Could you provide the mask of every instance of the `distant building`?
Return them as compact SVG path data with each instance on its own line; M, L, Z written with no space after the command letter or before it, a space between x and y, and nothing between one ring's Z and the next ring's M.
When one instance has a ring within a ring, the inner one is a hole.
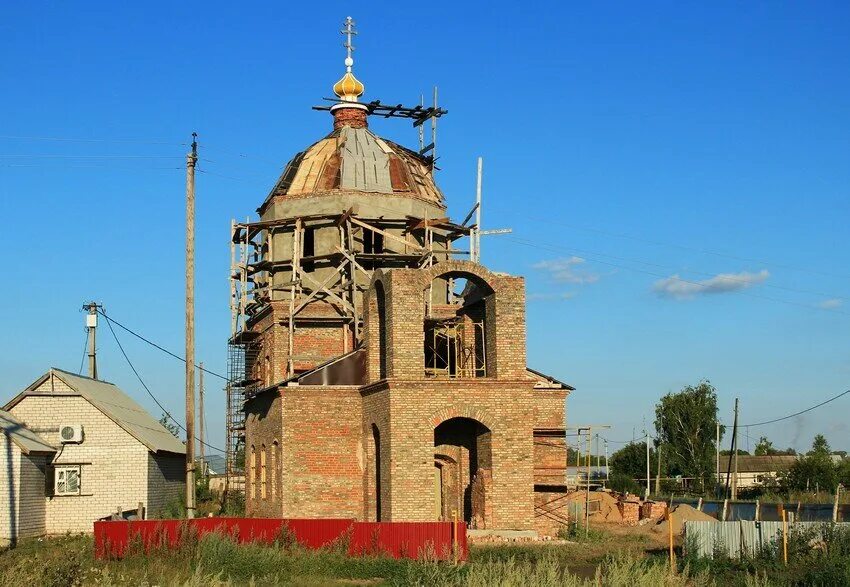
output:
M141 503L149 517L161 511L167 503L181 495L184 487L185 446L146 411L114 384L73 374L57 369L51 369L10 401L0 413L0 468L4 472L0 477L0 543L21 537L70 532L92 532L92 522L120 511L136 510Z
M767 455L763 456L739 455L737 459L737 481L736 485L738 489L744 489L768 483L787 473L800 457L796 455ZM734 482L732 478L735 474L735 463L732 455L721 455L719 463L720 481L724 482L729 471L730 483Z

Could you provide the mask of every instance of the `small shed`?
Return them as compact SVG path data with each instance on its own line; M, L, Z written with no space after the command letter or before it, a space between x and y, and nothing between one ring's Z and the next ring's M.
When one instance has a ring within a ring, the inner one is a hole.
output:
M19 537L37 536L43 534L45 529L44 476L46 465L53 457L57 451L55 447L30 430L9 412L0 409L0 493L8 506L0 508L0 546L14 545Z

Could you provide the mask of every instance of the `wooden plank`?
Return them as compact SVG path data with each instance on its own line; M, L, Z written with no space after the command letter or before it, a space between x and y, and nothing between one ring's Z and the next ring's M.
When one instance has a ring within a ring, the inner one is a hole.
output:
M425 249L413 244L402 238L375 227L362 221L355 217L351 217L351 222L380 234L390 239L401 243L406 246L410 246L419 251L425 251Z

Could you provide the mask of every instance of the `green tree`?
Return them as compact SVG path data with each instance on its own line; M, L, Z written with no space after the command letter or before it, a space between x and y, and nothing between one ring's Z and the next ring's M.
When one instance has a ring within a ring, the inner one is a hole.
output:
M634 480L641 479L646 480L646 445L642 442L631 442L614 453L609 460L609 464L612 477L617 476L619 477L624 476ZM650 468L651 476L655 475L657 464L657 453L653 447L650 447Z
M786 483L789 489L801 491L818 489L828 491L834 491L839 482L840 468L834 464L830 454L830 447L823 434L817 434L814 439L811 451L797 461L788 472Z
M715 467L715 429L717 418L717 399L716 390L706 379L695 386L687 386L677 393L669 393L662 398L656 406L655 428L661 444L661 450L668 474L686 477L702 478L708 481L713 479Z
M837 473L838 482L842 484L845 489L850 489L850 459L845 457L842 461L838 464L836 473Z
M168 415L163 412L158 422L165 428L174 436L180 440L180 429L175 423L171 421Z
M829 456L831 453L831 449L829 444L825 437L821 434L817 434L814 438L811 451L807 455L824 455Z
M754 454L757 456L765 456L778 454L778 452L775 448L772 442L766 437L762 435L759 440L754 450Z

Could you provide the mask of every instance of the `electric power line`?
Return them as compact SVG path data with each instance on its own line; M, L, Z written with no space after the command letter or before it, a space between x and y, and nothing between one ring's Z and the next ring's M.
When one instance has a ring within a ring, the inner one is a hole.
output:
M40 141L63 142L77 142L100 143L133 144L180 146L188 146L188 143L181 143L162 140L158 141L150 140L118 139L77 138L57 137L23 136L0 135L0 139L5 140L19 140Z
M107 319L107 323L118 347L131 369L142 386L151 398L162 411L164 415L170 419L180 429L186 432L186 428L177 420L171 414L160 402L150 390L129 358L118 338L116 333L113 328L111 323L112 321L102 310L98 309L98 313L102 315ZM222 454L226 454L224 450L213 446L196 437L193 437L206 447Z
M738 425L740 427L755 427L774 423L790 419L811 411L838 399L845 395L850 394L850 389L849 389L833 397L815 405L795 413L782 417L762 422Z
M84 366L85 360L87 353L87 349L90 333L89 329L86 327L86 335L83 352L79 369L77 374L81 374Z
M168 350L139 334L115 320L105 314L102 310L98 309L98 313L102 315L107 321L113 323L137 338L178 360L186 364L186 359ZM196 364L195 367L209 374L219 378L225 381L230 381L227 377L211 371Z
M178 159L177 155L78 155L56 154L24 154L22 155L0 155L0 159Z

